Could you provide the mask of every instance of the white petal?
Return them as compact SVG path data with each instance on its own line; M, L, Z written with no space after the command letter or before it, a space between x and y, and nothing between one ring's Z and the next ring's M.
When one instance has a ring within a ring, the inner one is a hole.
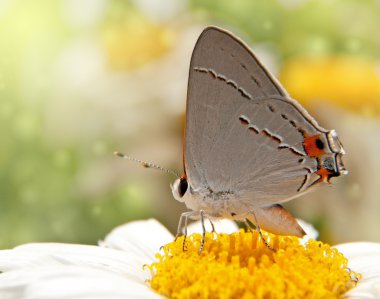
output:
M359 282L357 287L347 293L347 298L380 298L380 244L367 242L358 242L354 243L347 243L336 246L336 248L346 256L349 262L348 263L349 268L356 272L362 273L363 278Z
M314 227L314 226L300 219L297 219L297 221L301 227L302 227L306 234L301 240L301 244L305 244L309 239L313 239L315 240L317 239L319 234L317 230Z
M354 242L350 243L345 243L334 246L336 248L346 256L350 258L350 259L355 257L362 256L368 254L379 254L380 252L380 243L366 242Z
M234 221L226 219L217 219L212 221L214 225L216 233L224 233L229 234L240 231L237 225ZM202 234L202 226L200 221L196 221L188 225L188 235L190 235L194 233L198 233ZM205 219L205 228L207 232L211 232L212 228L211 224L209 220Z
M139 282L144 281L146 277L141 264L136 260L134 255L117 250L95 246L57 243L36 243L34 244L28 244L17 247L12 250L0 250L0 271L4 272L19 269L25 269L25 271L33 271L34 268L44 266L70 265L85 266L96 269L103 269L112 272L121 274L130 279Z
M84 298L88 299L123 298L162 298L147 286L142 283L137 283L128 279L124 276L103 270L78 266L54 266L38 267L28 271L23 269L7 272L0 275L0 298L37 299L57 299Z
M108 234L103 242L99 242L101 246L122 250L131 254L134 255L135 258L141 265L153 262L155 254L159 252L160 247L174 240L173 235L160 223L154 219L148 219L150 220L135 221L120 226L114 229Z

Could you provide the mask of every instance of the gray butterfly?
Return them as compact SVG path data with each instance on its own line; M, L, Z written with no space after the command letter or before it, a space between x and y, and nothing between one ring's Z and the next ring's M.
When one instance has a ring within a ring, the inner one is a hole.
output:
M302 236L304 232L292 215L279 204L301 195L320 183L329 183L330 179L347 173L341 158L345 153L335 131L328 131L321 127L317 123L299 103L290 97L286 91L261 63L247 45L232 34L218 27L207 27L200 36L195 46L191 59L188 86L185 139L184 146L184 174L172 184L172 191L175 198L184 203L192 211L182 213L177 236L181 231L181 227L185 224L185 234L188 218L201 219L204 225L204 219L227 218L244 221L248 219L259 227L276 234Z

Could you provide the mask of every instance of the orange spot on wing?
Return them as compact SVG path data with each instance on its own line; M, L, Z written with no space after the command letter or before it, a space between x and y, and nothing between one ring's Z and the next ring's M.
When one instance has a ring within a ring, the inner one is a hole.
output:
M309 157L319 157L325 154L324 145L320 138L320 135L318 134L316 135L310 136L306 136L304 139L303 144L305 151Z
M329 184L329 179L334 172L325 168L321 167L314 173L320 176L320 178L315 182L317 183L324 182L328 182Z

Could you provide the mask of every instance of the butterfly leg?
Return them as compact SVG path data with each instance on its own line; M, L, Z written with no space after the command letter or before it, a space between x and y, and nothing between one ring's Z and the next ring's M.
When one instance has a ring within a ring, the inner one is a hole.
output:
M212 228L211 232L214 233L216 233L214 224L213 223L209 217L208 219L210 223Z
M253 232L251 226L251 225L246 217L245 219L244 217L244 222L247 229L252 233Z
M177 229L177 232L175 238L174 242L175 241L176 241L181 234L182 222L182 221L184 217L184 213L182 213L180 217Z
M199 253L199 256L202 252L204 247L205 240L205 236L206 232L204 220L204 211L202 210L200 210L200 217L202 228L202 233L201 246L198 253Z
M261 230L260 226L258 222L254 211L250 211L250 214L252 214L255 220L256 231L259 233L260 237L261 238L263 242L267 247L268 248L274 252L275 252L275 249L269 245L265 238L264 237Z
M185 212L181 214L178 226L176 235L175 240L176 241L178 237L182 235L181 231L182 229L182 224L184 221L183 229L184 227L184 232L183 247L183 251L187 250L186 249L185 243L186 243L187 232L188 218L191 217L198 215L199 212L197 211L188 211L190 212Z
M185 224L184 226L187 231L187 220L188 218L193 216L197 214L198 214L198 212L190 211L189 212L185 212L181 214L179 222L177 229L177 232L175 238L176 241L178 237L182 235L182 231L183 221L185 218Z

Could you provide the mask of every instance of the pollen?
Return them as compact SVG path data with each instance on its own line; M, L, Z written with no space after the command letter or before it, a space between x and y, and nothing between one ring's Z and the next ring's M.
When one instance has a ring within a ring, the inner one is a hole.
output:
M194 234L186 238L185 249L183 251L183 236L175 241L164 246L156 256L156 261L148 267L151 273L150 286L158 293L169 298L277 298L281 299L290 298L340 298L349 290L355 286L361 275L350 270L347 266L347 259L338 250L318 241L310 240L303 246L297 237L279 236L263 232L265 238L274 251L270 250L263 242L257 232L246 232L242 231L230 234L206 233L205 243L202 253L198 253L201 243L202 235Z

